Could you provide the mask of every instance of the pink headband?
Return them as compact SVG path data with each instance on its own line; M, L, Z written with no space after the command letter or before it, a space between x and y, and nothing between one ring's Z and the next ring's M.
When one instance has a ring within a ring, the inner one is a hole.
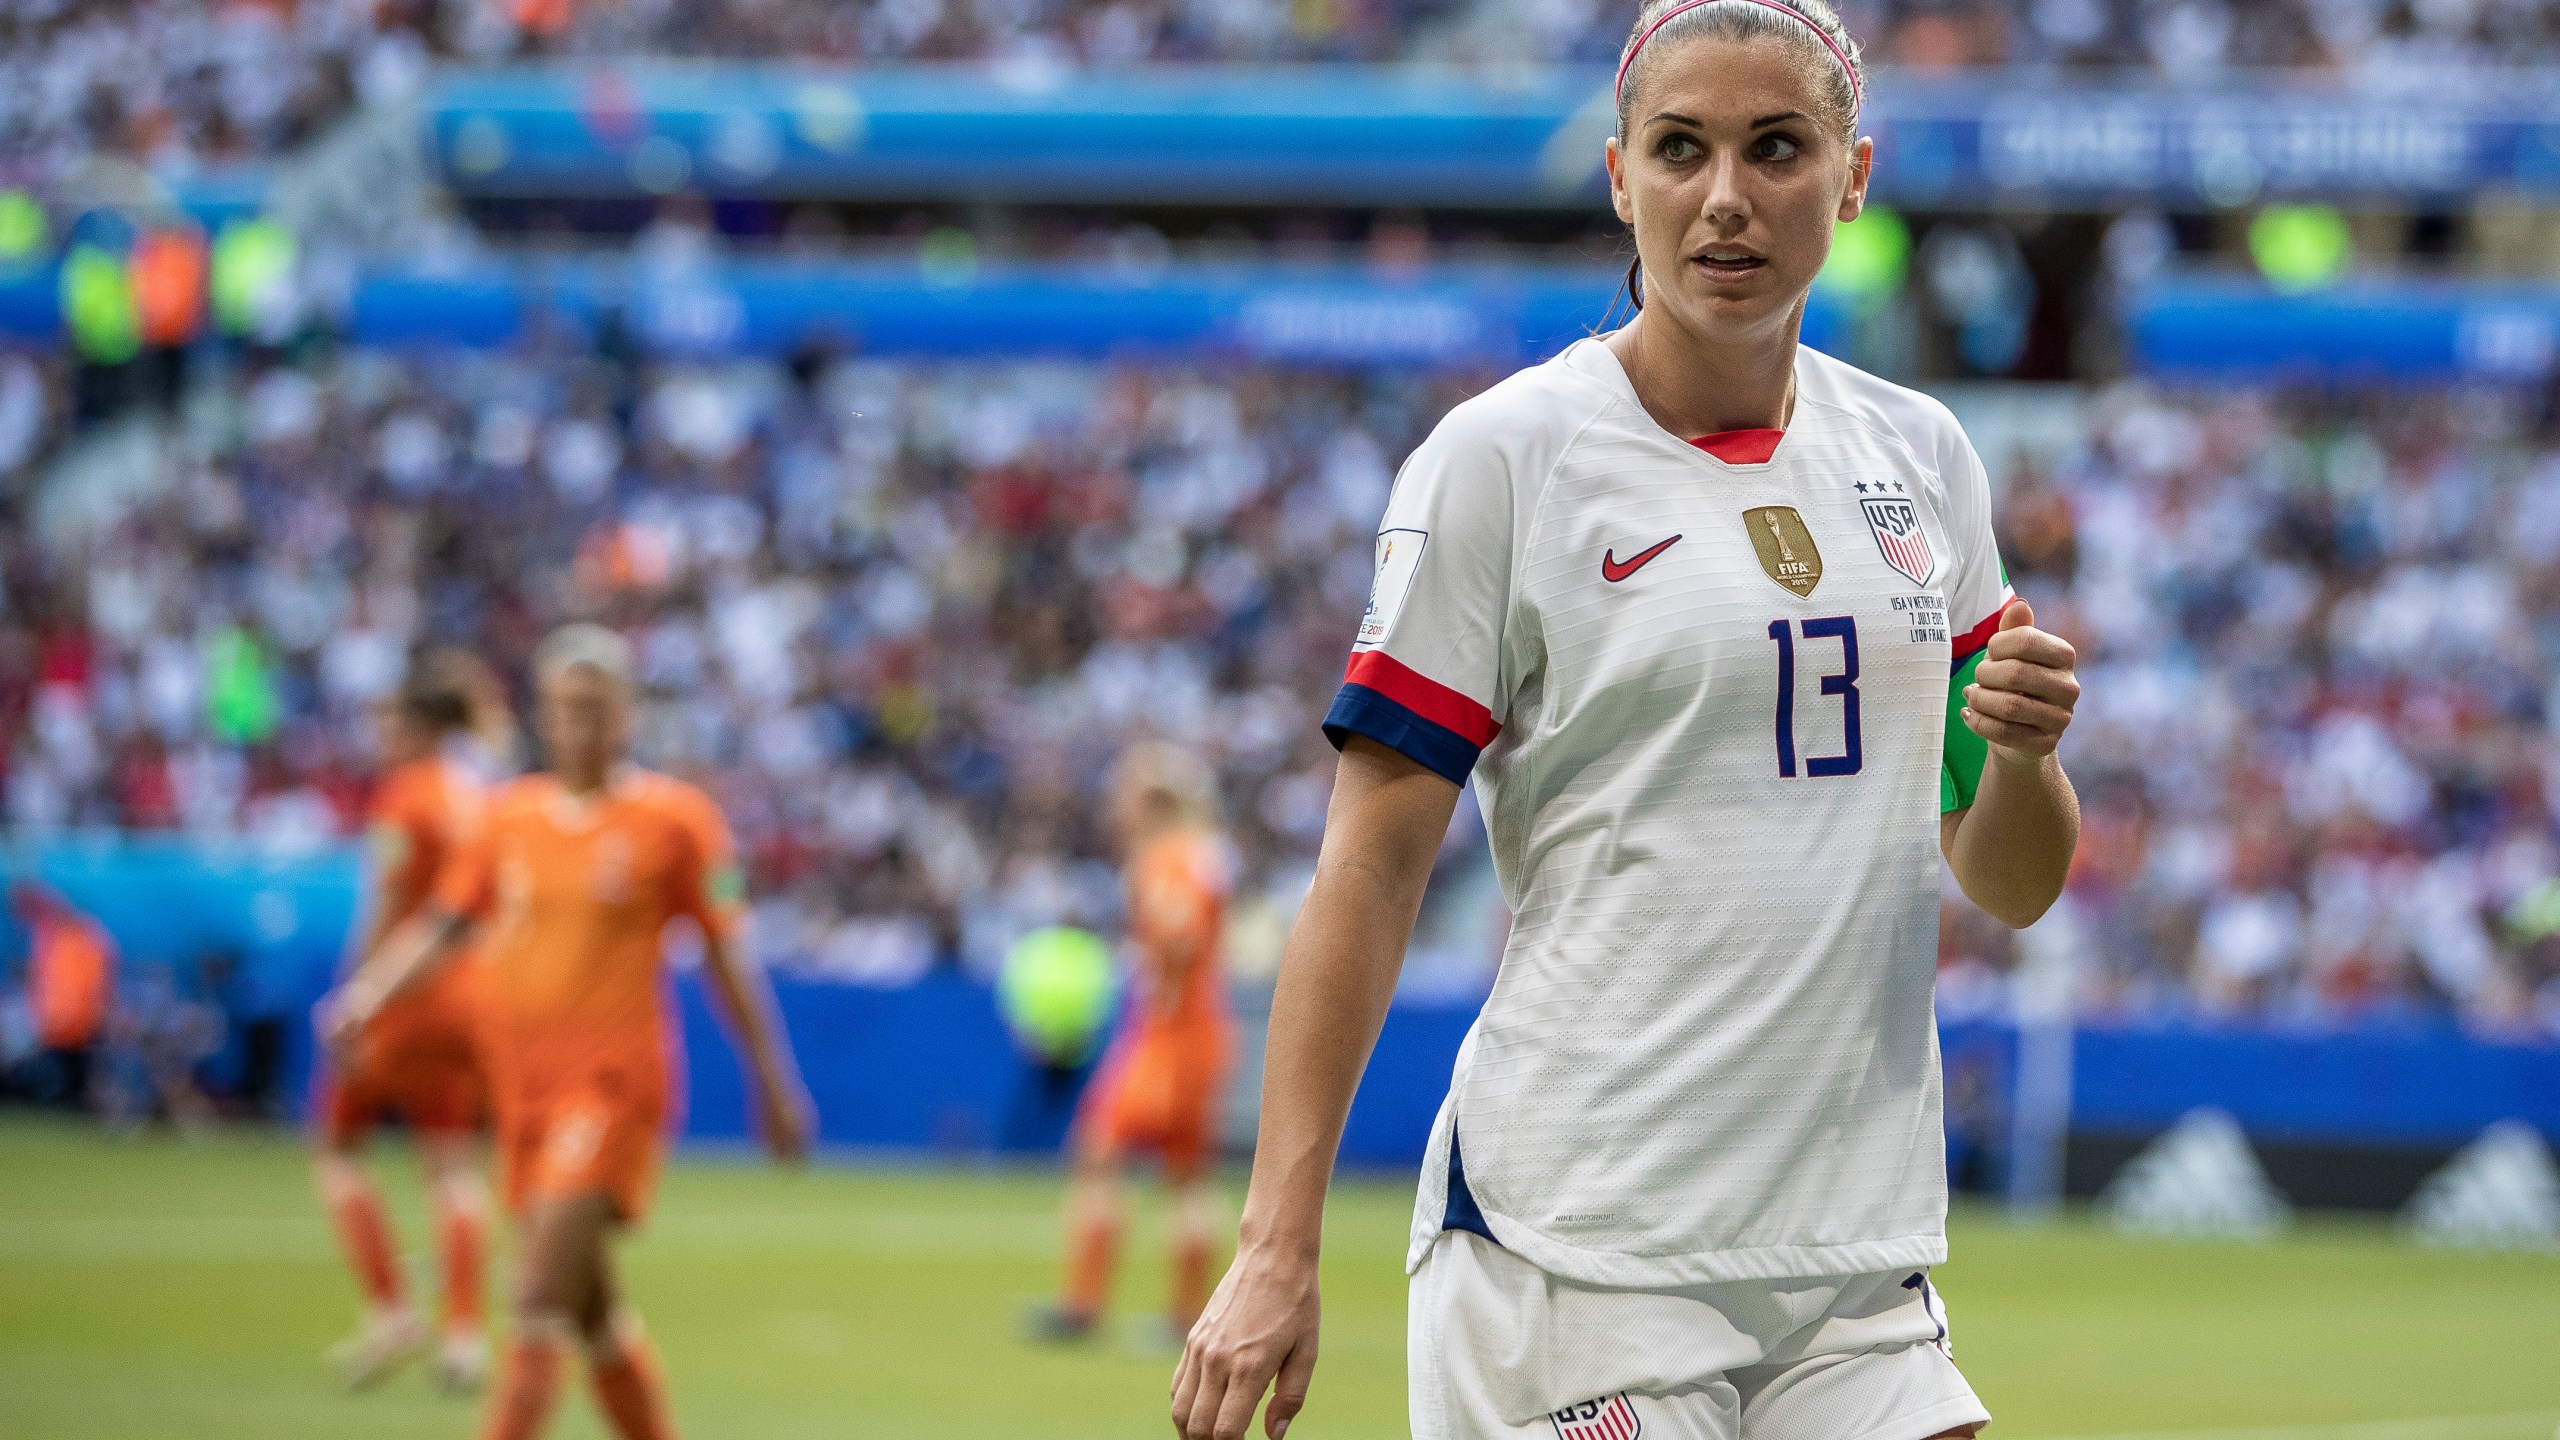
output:
M1740 0L1744 3L1756 4L1794 19L1810 30L1834 56L1852 85L1854 109L1863 110L1863 90L1856 70L1842 46L1803 13L1780 0ZM1665 25L1682 14L1720 0L1686 0L1668 10L1638 34L1618 69L1615 85L1615 98L1622 102L1624 83L1629 70L1646 43Z

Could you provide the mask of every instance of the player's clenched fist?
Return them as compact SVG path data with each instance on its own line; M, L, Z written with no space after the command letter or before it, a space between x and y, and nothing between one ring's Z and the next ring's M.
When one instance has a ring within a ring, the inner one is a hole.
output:
M2032 607L2020 598L2004 609L1998 632L1990 639L1973 683L1964 690L1963 722L1991 746L1995 757L2021 763L2038 763L2053 754L2070 722L2081 689L2074 674L2074 647L2058 636L2035 628Z
M1273 1391L1263 1422L1268 1440L1280 1440L1305 1402L1316 1358L1320 1305L1313 1253L1281 1255L1270 1249L1243 1247L1189 1335L1171 1389L1171 1418L1181 1440L1243 1440L1266 1387Z

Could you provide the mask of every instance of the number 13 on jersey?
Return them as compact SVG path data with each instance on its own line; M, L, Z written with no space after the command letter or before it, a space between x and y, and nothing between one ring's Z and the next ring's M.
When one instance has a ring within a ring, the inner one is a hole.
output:
M1842 669L1820 676L1819 693L1823 698L1837 697L1841 703L1845 751L1838 755L1806 757L1802 773L1813 778L1857 775L1862 767L1860 727L1859 661L1854 617L1844 616L1805 620L1800 629L1805 641L1833 639L1839 641ZM1777 648L1775 740L1780 777L1792 779L1799 775L1799 759L1795 743L1796 687L1795 627L1785 619L1771 621L1767 631Z

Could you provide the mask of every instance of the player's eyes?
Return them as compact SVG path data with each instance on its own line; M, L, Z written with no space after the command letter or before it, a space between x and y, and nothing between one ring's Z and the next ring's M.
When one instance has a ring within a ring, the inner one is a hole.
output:
M1703 148L1690 136L1675 133L1664 138L1657 146L1657 153L1660 158L1675 163L1684 163L1703 154Z
M1765 161L1782 161L1794 158L1801 152L1801 146L1793 137L1782 134L1773 133L1761 136L1755 141L1752 152L1755 158Z

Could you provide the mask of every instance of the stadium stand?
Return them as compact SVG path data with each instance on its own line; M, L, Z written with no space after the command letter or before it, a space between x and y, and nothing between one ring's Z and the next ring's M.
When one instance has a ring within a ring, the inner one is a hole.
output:
M286 0L202 5L163 0L31 0L0 15L0 142L16 178L70 179L99 156L130 158L172 171L262 158L310 139L361 99L403 93L423 78L433 5L374 4L372 0Z
M1002 3L998 0L933 0L815 9L739 0L650 4L518 3L513 13L539 44L569 50L837 60L991 60L1104 67L1142 62L1409 59L1531 63L1613 62L1634 7L1619 0L1381 0L1377 3L1288 4L1278 0L1132 0ZM2537 0L2453 0L2407 5L2361 0L2315 5L2294 0L2242 5L2193 0L2161 7L2097 0L1848 0L1843 16L1881 61L1916 67L2023 64L2155 69L2184 76L2229 67L2365 68L2509 61L2539 53L2553 31L2554 8Z

